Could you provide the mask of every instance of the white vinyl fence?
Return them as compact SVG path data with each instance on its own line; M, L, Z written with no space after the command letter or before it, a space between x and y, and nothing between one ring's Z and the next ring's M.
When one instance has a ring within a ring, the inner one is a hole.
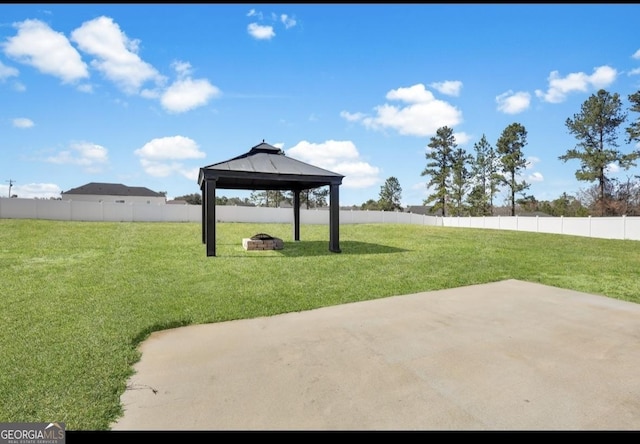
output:
M449 217L431 216L402 212L341 210L339 216L339 224L391 223L470 228L497 229L561 234L612 239L640 240L640 217L536 217L515 216ZM0 219L36 219L88 221L141 222L191 222L202 223L202 209L200 205L177 205L132 203L128 204L105 202L101 203L93 202L13 198L0 198ZM220 222L283 223L293 223L293 210L289 208L276 208L233 206L216 206L216 219ZM300 224L329 224L329 209L300 209Z

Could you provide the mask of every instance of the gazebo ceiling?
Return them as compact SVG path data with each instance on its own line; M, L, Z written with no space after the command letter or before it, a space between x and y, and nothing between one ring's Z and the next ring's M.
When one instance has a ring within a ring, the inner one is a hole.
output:
M282 150L264 142L253 147L246 153L226 161L206 166L201 168L198 181L201 188L205 180L215 180L216 188L227 189L276 190L300 190L311 189L329 185L340 185L344 176L297 160L286 156Z

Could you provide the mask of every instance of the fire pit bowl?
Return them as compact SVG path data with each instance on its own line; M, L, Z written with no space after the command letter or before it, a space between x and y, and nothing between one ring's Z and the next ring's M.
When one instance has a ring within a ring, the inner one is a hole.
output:
M243 238L243 248L248 251L253 250L281 250L284 245L283 240L265 233L259 233L249 238Z
M252 240L271 240L275 238L270 235L265 233L259 233L249 238Z

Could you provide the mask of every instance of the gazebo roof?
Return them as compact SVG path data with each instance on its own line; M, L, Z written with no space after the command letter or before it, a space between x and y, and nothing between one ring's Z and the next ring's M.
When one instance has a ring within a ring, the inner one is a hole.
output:
M205 180L215 180L216 188L227 189L276 190L306 190L328 185L340 185L344 176L300 161L286 156L282 150L266 143L263 142L253 147L246 153L229 160L200 168L198 182L201 188Z

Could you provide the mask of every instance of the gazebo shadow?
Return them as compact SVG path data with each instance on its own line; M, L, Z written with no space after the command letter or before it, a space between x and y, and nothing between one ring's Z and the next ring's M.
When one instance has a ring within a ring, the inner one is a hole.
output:
M329 250L326 241L302 241L285 241L283 249L277 251L283 256L289 257L310 256L336 255L336 253ZM389 254L405 252L409 250L389 246L380 244L366 242L352 241L340 241L341 252L337 255L384 254Z

